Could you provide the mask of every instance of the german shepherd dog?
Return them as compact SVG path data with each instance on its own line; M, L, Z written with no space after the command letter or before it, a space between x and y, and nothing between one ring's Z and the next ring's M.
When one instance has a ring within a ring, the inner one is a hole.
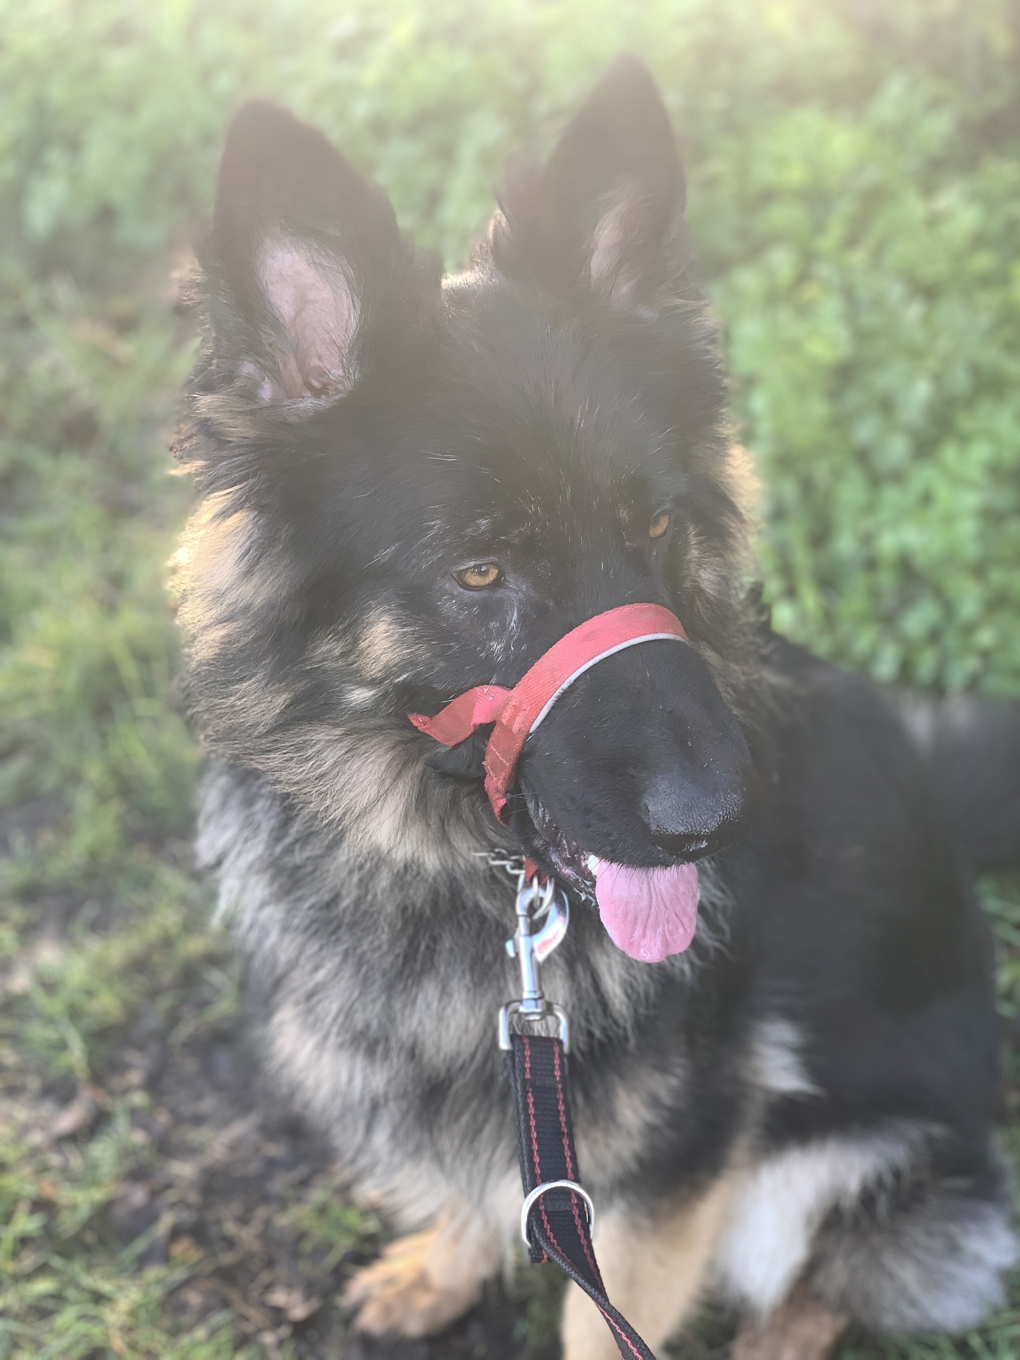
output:
M468 271L450 278L401 238L389 200L311 129L267 103L245 105L229 130L202 267L206 333L179 452L201 495L181 553L181 613L191 648L184 696L212 759L202 798L198 854L219 876L222 909L239 939L269 1070L331 1137L356 1187L381 1201L405 1236L355 1278L347 1295L365 1332L412 1337L433 1333L466 1310L511 1254L522 1204L509 1094L495 1037L496 1010L516 992L504 945L513 925L513 884L499 860L526 855L568 892L574 923L543 979L572 1020L571 1075L581 1176L601 1212L596 1246L610 1297L654 1349L709 1290L745 1317L734 1355L818 1360L851 1320L877 1330L970 1328L998 1303L1014 1253L1005 1170L989 1139L999 1079L989 943L947 815L901 718L865 683L773 635L749 585L749 471L731 436L715 334L693 281L683 218L684 180L665 108L645 67L621 57L570 122L544 168L515 174ZM681 620L690 642L654 641L619 651L579 677L523 748L501 825L482 792L486 730L446 750L407 718L436 712L471 685L513 686L551 645L586 619L635 602L665 606ZM566 1360L616 1356L615 1343L591 1303L571 1285L561 1332ZM698 863L698 930L686 952L683 891ZM933 768L951 765L956 747L936 723ZM984 858L999 858L1016 824L1016 806Z

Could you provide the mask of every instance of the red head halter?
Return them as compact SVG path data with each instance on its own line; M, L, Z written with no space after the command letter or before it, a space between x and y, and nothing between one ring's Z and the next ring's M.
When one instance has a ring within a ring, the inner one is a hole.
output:
M481 725L496 722L484 755L485 789L497 817L503 822L507 790L524 744L548 714L555 702L581 674L616 652L647 641L663 639L688 640L677 617L662 606L647 603L622 606L592 617L564 636L539 658L513 689L484 684L464 692L433 717L409 713L409 720L420 730L449 748L464 740Z

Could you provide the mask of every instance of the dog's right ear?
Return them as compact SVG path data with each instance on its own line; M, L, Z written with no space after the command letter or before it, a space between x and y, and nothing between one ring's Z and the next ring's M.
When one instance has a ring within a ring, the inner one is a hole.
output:
M210 279L210 305L216 366L221 374L249 386L256 403L286 403L297 412L339 399L354 386L374 335L377 340L399 295L407 302L411 257L400 237L390 200L331 147L322 135L271 104L252 101L238 112L229 130L219 172L212 232L202 258Z

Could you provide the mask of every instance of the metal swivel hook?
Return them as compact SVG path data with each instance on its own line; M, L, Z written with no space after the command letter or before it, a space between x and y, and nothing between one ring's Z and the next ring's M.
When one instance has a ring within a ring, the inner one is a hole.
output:
M562 1008L546 999L541 989L539 966L563 940L569 924L569 906L564 894L557 891L555 880L550 878L541 886L536 877L527 883L521 874L516 900L517 930L506 946L509 955L519 960L522 997L502 1007L499 1014L499 1040L501 1049L510 1050L510 1016L515 1015L525 1022L539 1021L553 1015L558 1021L564 1050L569 1050L569 1028L566 1015Z

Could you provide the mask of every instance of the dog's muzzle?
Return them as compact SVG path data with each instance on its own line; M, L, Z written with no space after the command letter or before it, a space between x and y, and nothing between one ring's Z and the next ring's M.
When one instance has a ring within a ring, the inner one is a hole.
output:
M594 616L563 636L538 659L512 690L496 685L481 685L467 690L433 716L407 714L416 728L448 747L456 746L484 724L495 723L484 757L485 789L497 818L505 823L506 793L525 742L544 720L558 699L581 675L606 658L622 650L648 641L670 639L687 642L687 636L677 616L661 605L646 603L621 606Z

